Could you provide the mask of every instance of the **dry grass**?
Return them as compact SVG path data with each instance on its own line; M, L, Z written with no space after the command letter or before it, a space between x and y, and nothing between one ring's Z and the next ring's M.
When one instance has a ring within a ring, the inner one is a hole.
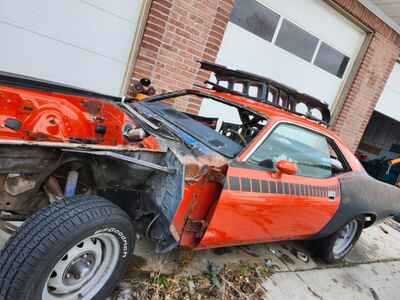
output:
M266 279L270 273L267 268L254 265L238 264L232 265L228 265L218 271L211 263L208 268L208 272L203 274L194 276L186 275L176 275L168 276L157 273L145 273L138 270L135 272L130 272L132 278L123 281L118 289L114 292L113 300L131 300L136 299L145 300L194 299L198 300L205 299L262 299L265 294L265 291L262 286L262 281Z

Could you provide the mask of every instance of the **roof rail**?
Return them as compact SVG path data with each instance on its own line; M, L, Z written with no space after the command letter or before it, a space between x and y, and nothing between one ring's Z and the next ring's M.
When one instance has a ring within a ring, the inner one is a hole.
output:
M248 98L263 103L268 104L305 117L314 121L320 122L328 125L330 121L331 115L328 104L318 99L306 94L301 93L294 89L283 84L265 77L239 70L235 70L229 69L224 66L204 61L200 61L202 69L213 72L215 75L217 82L206 81L206 85L211 85L211 89L216 91L228 93ZM304 104L308 110L305 114L297 111L299 104ZM322 119L312 115L312 110L317 110L321 113ZM235 85L241 86L241 91L235 90ZM222 81L226 83L226 87L221 85ZM255 97L249 93L256 94Z

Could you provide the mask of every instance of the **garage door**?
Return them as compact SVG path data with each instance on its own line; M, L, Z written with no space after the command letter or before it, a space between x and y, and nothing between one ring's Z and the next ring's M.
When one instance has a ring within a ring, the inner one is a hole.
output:
M400 122L400 63L396 63L394 68L385 87L384 91L377 105L376 110Z
M361 161L368 172L373 176L381 180L391 184L400 183L400 167L399 163L389 168L388 160L396 159L400 157L400 70L400 63L396 63L392 72L386 84L384 91L370 120L364 134L357 151Z
M129 56L137 26L142 0L37 0L33 1L13 0L0 0L0 34L1 38L0 53L0 71L5 71L62 83L103 93L115 95L120 94L124 76L127 67Z
M227 28L217 60L219 64L263 75L286 84L320 99L332 105L349 73L352 65L359 52L366 35L364 32L322 0L237 0ZM203 111L212 109L205 104L201 107Z

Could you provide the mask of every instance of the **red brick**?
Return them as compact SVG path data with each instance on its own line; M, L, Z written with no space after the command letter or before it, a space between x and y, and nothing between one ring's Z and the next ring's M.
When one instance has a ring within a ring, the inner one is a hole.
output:
M132 78L140 78L140 76L150 76L159 91L187 88L194 83L201 83L209 78L210 73L199 69L199 65L195 60L215 61L235 0L153 0ZM337 4L374 31L374 37L355 77L342 109L333 127L336 132L355 150L376 104L383 90L386 81L400 52L400 36L359 2L354 0L332 0ZM187 111L197 112L201 103L191 103L186 106Z
M201 83L209 78L209 72L199 70L199 64L195 61L203 59L215 61L231 11L233 7L233 0L153 0L136 63L131 77L137 79L141 76L150 76L157 90L169 90L187 88L196 83ZM190 103L185 108L193 113L198 113L201 102L193 99Z

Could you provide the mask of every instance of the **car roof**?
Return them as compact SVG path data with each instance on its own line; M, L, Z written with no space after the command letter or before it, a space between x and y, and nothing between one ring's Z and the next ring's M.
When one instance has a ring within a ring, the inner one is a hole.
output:
M246 97L242 97L237 95L230 94L207 89L205 89L207 94L221 98L233 103L234 104L238 104L249 109L254 111L264 116L271 121L276 122L283 122L283 121L295 123L298 125L306 127L325 135L336 140L341 141L339 137L331 130L325 125L321 122L314 121L305 117L288 111L269 104L253 100Z
M265 116L270 121L274 123L284 122L293 123L299 126L302 126L324 135L335 141L344 156L351 167L352 171L362 171L364 170L357 158L353 155L352 151L348 148L342 139L334 133L331 129L324 125L315 121L308 119L304 116L299 115L271 105L252 100L248 98L230 94L231 93L225 93L209 90L206 92L211 96L222 98L226 101L231 103L240 105L258 113L259 114Z

